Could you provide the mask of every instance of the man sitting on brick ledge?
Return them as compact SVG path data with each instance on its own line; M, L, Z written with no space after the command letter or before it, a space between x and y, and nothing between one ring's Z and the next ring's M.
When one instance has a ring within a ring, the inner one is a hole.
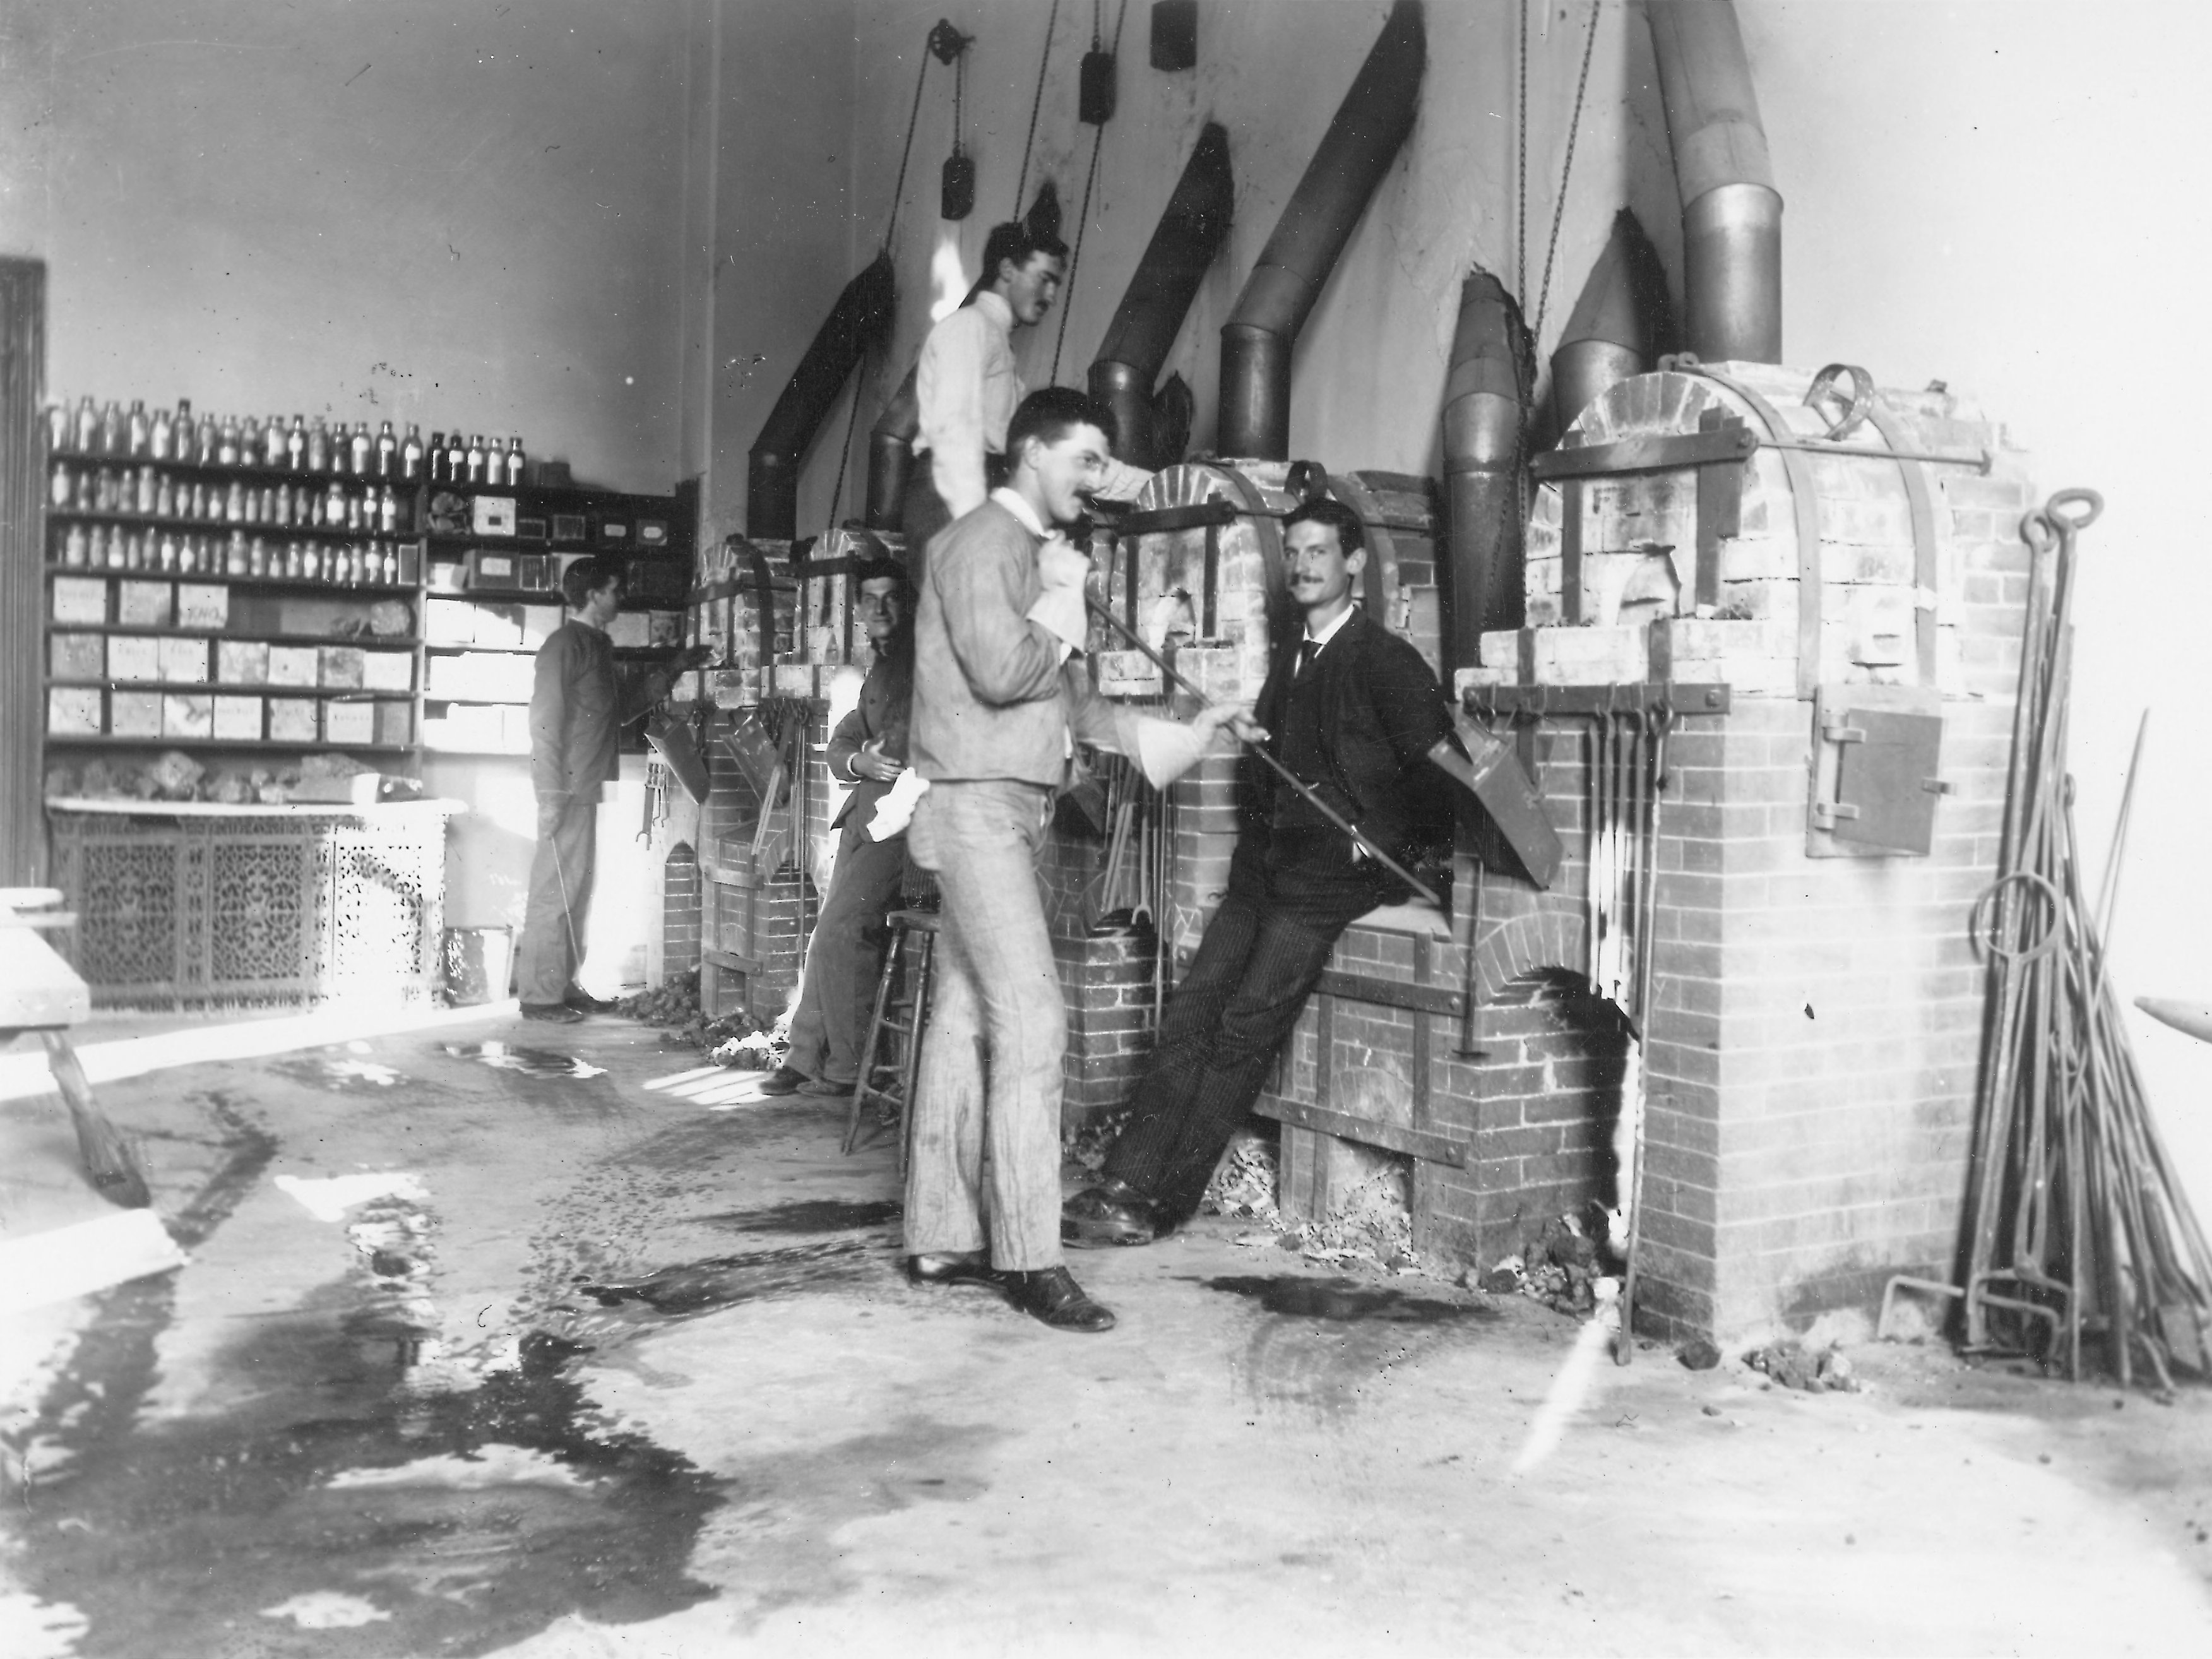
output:
M1403 886L1255 757L1245 756L1239 776L1240 834L1225 896L1165 1012L1158 1039L1133 1101L1133 1115L1107 1156L1103 1181L1064 1205L1061 1237L1077 1247L1149 1243L1194 1214L1220 1154L1247 1115L1343 928L1374 907L1404 897ZM1255 711L1273 755L1377 847L1409 866L1421 848L1449 842L1453 809L1444 775L1425 762L1426 750L1454 730L1437 681L1414 647L1357 609L1351 597L1366 558L1360 519L1342 503L1321 499L1293 511L1285 521L1285 546L1290 592L1306 617L1303 639L1278 650Z

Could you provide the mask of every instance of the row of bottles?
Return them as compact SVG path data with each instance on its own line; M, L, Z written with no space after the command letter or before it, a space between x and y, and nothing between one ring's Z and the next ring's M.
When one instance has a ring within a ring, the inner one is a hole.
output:
M49 453L203 465L240 465L368 478L520 487L527 461L520 437L501 441L434 432L426 447L418 424L409 424L402 439L387 420L373 437L367 422L327 423L295 414L288 428L281 417L194 416L189 398L149 413L143 400L134 400L127 411L112 399L101 410L88 395L71 411L64 404L50 404L46 412Z
M210 574L325 583L335 586L393 585L399 580L400 559L396 546L368 541L333 544L295 538L288 541L233 530L227 536L72 523L59 550L64 568Z
M213 482L176 477L149 464L120 470L56 461L50 474L49 504L55 508L89 513L134 514L145 516L396 534L400 531L401 496L388 484L353 489L336 477L325 486L261 485L237 479Z

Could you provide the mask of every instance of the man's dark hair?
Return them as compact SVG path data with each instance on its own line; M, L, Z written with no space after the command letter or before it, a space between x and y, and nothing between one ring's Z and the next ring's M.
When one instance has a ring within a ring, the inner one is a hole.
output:
M1000 262L1011 259L1018 271L1025 266L1035 255L1041 252L1065 260L1069 250L1057 236L1038 234L1023 221L1016 220L996 224L989 232L983 249L981 270L974 292L980 292L994 286L999 279Z
M917 617L917 597L911 575L904 565L890 559L872 559L858 566L854 572L852 592L857 603L862 584L871 580L890 579L896 583L894 591L901 600L899 619L886 646L890 654L897 657L911 651Z
M627 566L623 559L592 554L572 562L562 574L561 588L571 609L582 610L590 595L606 586L609 581L626 582Z
M1008 424L1006 453L1010 460L1018 463L1023 442L1034 437L1048 445L1060 441L1074 426L1087 424L1100 429L1110 449L1117 441L1118 427L1113 410L1078 387L1048 386L1031 393L1018 406Z
M1317 498L1307 501L1284 516L1284 531L1301 522L1312 522L1332 527L1337 531L1341 551L1346 556L1364 547L1364 525L1357 514L1344 503L1330 498Z

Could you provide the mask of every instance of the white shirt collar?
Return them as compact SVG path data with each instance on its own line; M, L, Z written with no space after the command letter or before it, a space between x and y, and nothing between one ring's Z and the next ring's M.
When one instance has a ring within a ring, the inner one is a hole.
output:
M1347 622L1358 608L1356 603L1348 605L1318 633L1311 632L1310 627L1304 637L1323 647Z
M1000 486L991 492L990 499L1008 511L1034 535L1042 540L1051 534L1026 499L1011 487Z
M972 307L982 313L993 321L1002 333L1010 333L1013 324L1013 314L1009 302L995 290L987 289L977 295L971 303Z

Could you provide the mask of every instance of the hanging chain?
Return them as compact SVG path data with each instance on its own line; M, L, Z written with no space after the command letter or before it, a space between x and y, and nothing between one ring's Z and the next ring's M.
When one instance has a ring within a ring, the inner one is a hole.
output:
M1102 16L1103 0L1093 0L1093 25L1091 49L1094 53L1101 49ZM1117 24L1117 47L1118 44L1119 29Z
M1516 105L1516 191L1515 242L1516 269L1515 299L1525 306L1526 289L1526 238L1528 115L1527 84L1528 56L1528 0L1519 0L1517 23L1518 49L1518 84Z
M1560 233L1589 74L1593 58L1597 26L1601 9L1601 0L1594 0L1571 121L1562 174L1540 293L1534 333L1540 344L1549 289Z
M1026 178L1030 165L1055 28L1059 0L1052 0L1045 36L1045 40L1024 145L1013 211L1015 217L1023 214L1023 201L1026 192Z
M1071 312L1073 286L1089 217L1093 188L1097 173L1105 123L1095 127L1093 148L1088 168L1073 247L1069 256L1060 301L1062 314L1047 384L1057 384L1057 374ZM1121 0L1117 16L1114 50L1117 56L1129 0ZM1099 0L1094 0L1095 18Z
M921 53L919 72L891 204L884 234L883 246L884 252L890 252L900 210L902 204L903 187L914 141L916 133L930 52L926 45Z
M962 153L963 146L965 66L966 53L964 46L954 62L955 94L953 147L954 154Z

